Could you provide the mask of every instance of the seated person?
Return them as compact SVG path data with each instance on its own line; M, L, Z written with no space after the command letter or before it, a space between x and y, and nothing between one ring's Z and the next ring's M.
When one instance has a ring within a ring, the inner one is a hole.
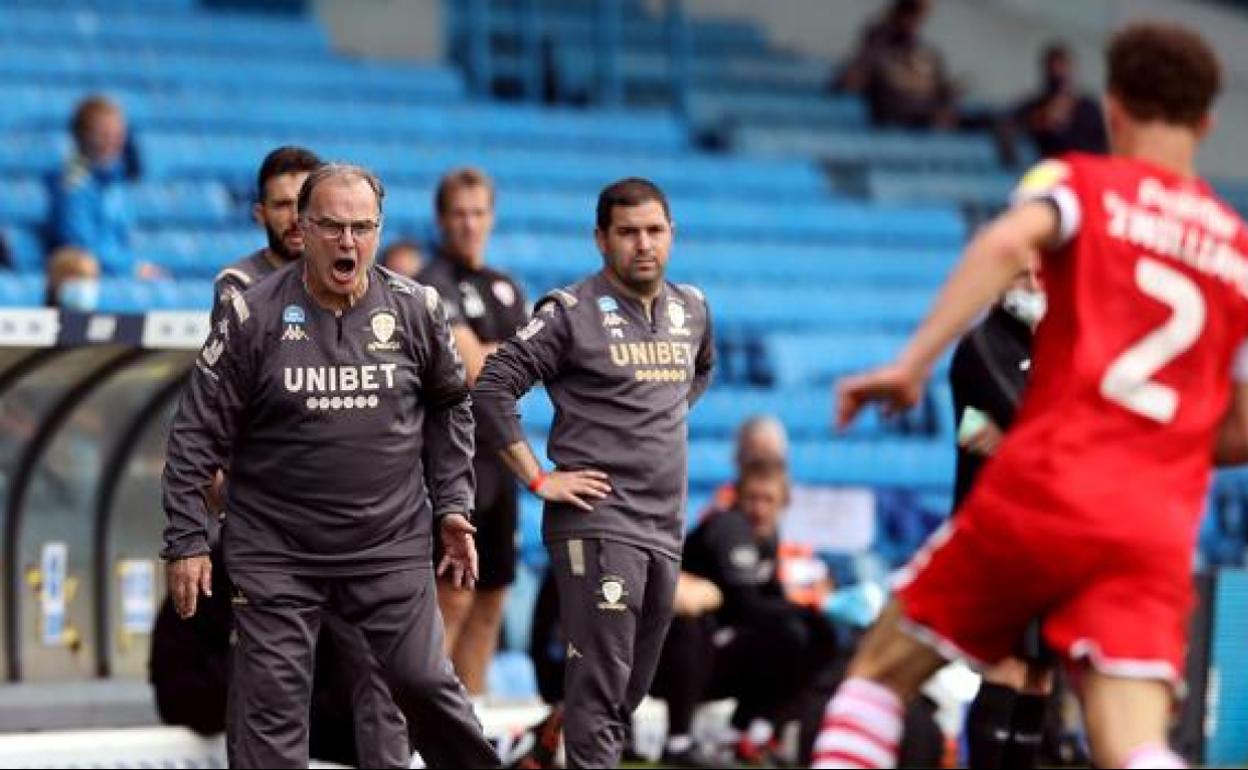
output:
M955 86L947 75L941 52L921 37L921 29L930 6L926 0L894 0L882 18L867 28L854 55L842 70L834 85L838 90L860 94L866 99L873 125L916 129L957 127L960 123L955 104Z
M47 259L47 279L44 306L57 307L66 311L87 313L97 310L100 296L99 264L90 252L74 246L62 246L54 251Z
M1074 151L1101 154L1108 153L1108 140L1103 119L1098 103L1094 98L1078 89L1074 58L1069 48L1059 42L1046 47L1041 57L1041 82L1036 92L1021 103L1014 111L1014 122L1029 136L1041 156L1052 157Z
M134 261L130 243L133 221L127 183L127 164L125 154L128 133L125 117L119 105L102 96L91 96L79 104L71 121L75 150L60 173L51 180L51 220L49 224L49 237L53 247L68 245L87 249L96 256L104 273L112 276L150 278L163 276L165 272L153 264Z
M834 660L837 650L835 631L820 613L789 601L778 576L778 523L788 500L789 482L784 465L774 462L760 462L745 466L737 483L737 504L730 510L710 514L686 539L677 599L678 612L665 643L654 692L668 701L669 735L664 761L687 762L695 751L689 732L695 707L704 700L735 696L737 704L726 741L733 744L738 758L754 761L762 757L777 725L796 715L791 708L802 701L803 693Z
M415 241L404 239L389 243L382 251L378 261L384 267L403 276L414 280L425 266L426 262L422 249Z

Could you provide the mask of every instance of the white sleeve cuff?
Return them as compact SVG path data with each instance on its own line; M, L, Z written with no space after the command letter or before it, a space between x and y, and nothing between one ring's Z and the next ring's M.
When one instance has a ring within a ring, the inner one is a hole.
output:
M1231 372L1233 381L1237 383L1248 383L1248 340L1240 344L1235 353L1232 362Z
M1028 193L1016 194L1013 202L1017 204L1029 201L1048 201L1053 204L1057 212L1059 220L1058 234L1049 247L1058 248L1066 245L1078 232L1081 225L1082 213L1078 198L1068 186L1059 186L1044 190Z

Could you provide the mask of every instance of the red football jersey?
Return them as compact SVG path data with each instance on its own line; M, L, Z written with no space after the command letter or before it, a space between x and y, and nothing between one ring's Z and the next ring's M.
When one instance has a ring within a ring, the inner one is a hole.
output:
M1035 524L1093 526L1088 533L1162 539L1195 538L1210 476L1216 429L1228 406L1233 366L1248 329L1248 236L1240 219L1204 183L1137 160L1074 154L1040 164L1023 178L1015 197L1049 199L1059 213L1061 237L1044 255L1041 272L1049 308L1035 335L1030 381L1014 426L978 485L994 503L1024 509Z

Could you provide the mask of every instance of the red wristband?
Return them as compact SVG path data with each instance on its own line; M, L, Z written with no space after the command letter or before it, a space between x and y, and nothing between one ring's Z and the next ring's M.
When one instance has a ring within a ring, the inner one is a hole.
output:
M539 471L538 473L528 485L528 488L532 493L537 494L539 490L548 477L546 473Z

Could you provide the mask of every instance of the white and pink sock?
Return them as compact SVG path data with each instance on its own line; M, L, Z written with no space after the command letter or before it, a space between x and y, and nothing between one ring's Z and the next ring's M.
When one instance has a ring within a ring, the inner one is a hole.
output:
M899 698L889 689L866 679L853 678L845 680L826 708L823 723L814 747L813 768L856 768L861 769L890 768L896 766L898 746L902 731L904 706Z
M1189 767L1185 761L1163 744L1149 743L1136 748L1129 753L1123 766L1127 770L1134 770L1138 768L1155 768L1164 769Z

